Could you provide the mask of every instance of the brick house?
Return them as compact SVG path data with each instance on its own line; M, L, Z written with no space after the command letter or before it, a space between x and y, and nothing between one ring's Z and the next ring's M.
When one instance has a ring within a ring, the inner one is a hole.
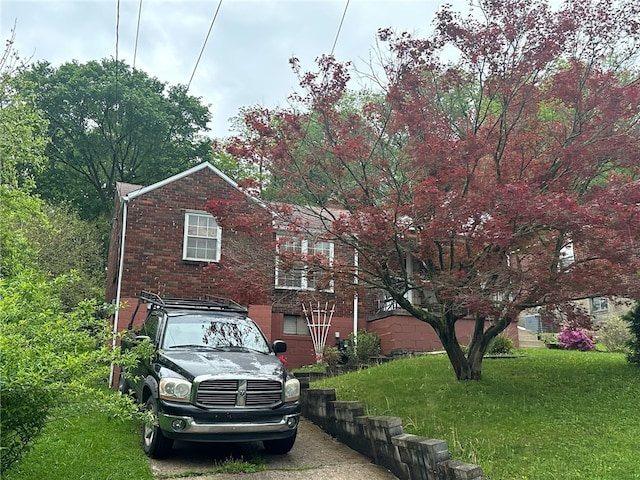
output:
M226 199L240 191L233 181L206 161L160 182L147 186L118 183L114 205L107 271L106 301L124 304L124 308L116 313L114 320L117 330L125 329L136 306L138 294L144 290L168 297L199 298L219 296L207 266L223 258L230 245L230 236L216 224L216 219L205 210L206 203L213 199ZM302 269L295 273L279 271L275 252L269 255L272 261L271 301L258 305L248 305L250 317L258 323L269 340L282 339L288 343L287 360L290 367L314 363L315 359L313 344L302 305L334 307L326 344L333 345L336 337L347 338L350 332L363 329L377 333L381 339L383 354L390 354L396 351L431 351L441 349L441 343L430 326L397 309L376 292L355 297L354 293L342 288L316 290L313 279ZM289 247L330 255L352 255L351 251L335 251L332 243L310 240L295 240ZM456 326L459 338L463 343L473 332L473 321L459 321ZM517 342L515 323L506 333ZM139 311L137 321L141 321L145 312Z

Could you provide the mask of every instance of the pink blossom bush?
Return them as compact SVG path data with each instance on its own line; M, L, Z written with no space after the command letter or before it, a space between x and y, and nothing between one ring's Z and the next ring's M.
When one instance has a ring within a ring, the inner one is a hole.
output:
M595 349L593 338L591 331L583 328L570 328L564 327L558 335L558 342L563 348L573 350L590 351Z

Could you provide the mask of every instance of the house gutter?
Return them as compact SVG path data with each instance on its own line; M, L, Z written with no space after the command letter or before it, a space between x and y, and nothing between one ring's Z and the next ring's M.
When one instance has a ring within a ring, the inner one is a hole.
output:
M128 207L129 197L125 196L123 199L123 208L121 242L120 254L117 278L117 287L115 303L116 309L114 315L112 342L112 348L115 349L117 336L120 310L119 308L121 299L121 293L124 258L124 252L126 233ZM111 364L109 379L109 386L113 385L115 367L115 363Z

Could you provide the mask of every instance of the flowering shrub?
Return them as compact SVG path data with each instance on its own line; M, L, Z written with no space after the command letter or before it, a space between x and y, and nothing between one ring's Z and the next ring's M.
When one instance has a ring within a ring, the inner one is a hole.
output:
M595 349L592 333L588 330L581 328L569 329L571 328L564 327L558 335L558 342L563 348L573 350L589 351Z
M323 360L325 362L330 366L336 366L339 362L342 356L342 352L337 348L332 346L329 346L325 348Z
M284 367L285 366L286 368L287 362L287 357L283 355L278 355L278 359L280 360Z

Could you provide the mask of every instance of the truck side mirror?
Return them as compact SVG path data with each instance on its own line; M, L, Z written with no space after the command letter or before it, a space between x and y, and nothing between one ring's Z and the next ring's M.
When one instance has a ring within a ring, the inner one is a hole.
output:
M272 347L273 351L277 354L286 352L287 348L286 342L285 342L281 340L275 340L273 343Z

